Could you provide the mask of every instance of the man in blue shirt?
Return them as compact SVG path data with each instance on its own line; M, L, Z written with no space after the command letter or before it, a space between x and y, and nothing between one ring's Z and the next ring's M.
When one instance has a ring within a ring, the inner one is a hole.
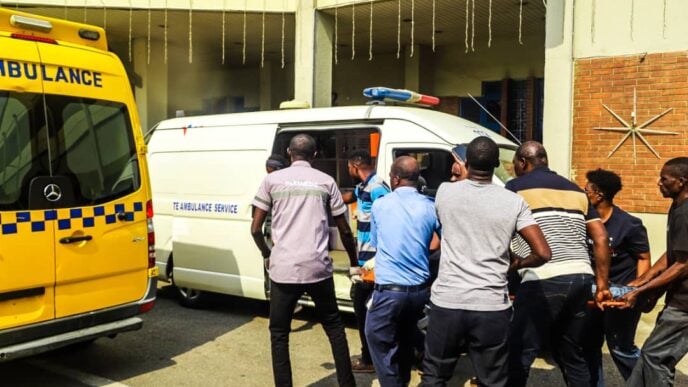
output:
M416 187L419 176L419 166L414 158L403 156L395 160L391 168L390 179L393 192L378 200L372 205L371 219L370 244L378 249L375 259L375 282L372 300L365 324L365 332L374 366L381 386L407 386L410 380L416 324L429 297L428 287L429 271L429 246L434 232L439 231L439 225L433 204L428 198L417 191Z
M357 211L356 216L357 222L358 262L361 267L375 256L375 249L370 243L370 214L373 203L379 198L389 193L390 189L381 177L376 174L371 155L366 150L356 150L349 155L348 166L349 175L355 180L359 182L353 192L345 192L342 196L345 203L357 202ZM352 277L352 286L351 295L361 343L361 357L353 362L352 366L355 373L365 373L374 371L364 332L364 326L366 319L367 309L366 305L373 291L372 286L367 283L356 279L360 277Z

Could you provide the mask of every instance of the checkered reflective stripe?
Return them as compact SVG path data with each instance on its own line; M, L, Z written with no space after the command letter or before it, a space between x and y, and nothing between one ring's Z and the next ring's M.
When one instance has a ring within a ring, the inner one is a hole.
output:
M143 202L133 202L128 209L123 203L92 207L60 209L8 212L0 213L0 228L2 235L16 234L30 232L44 232L46 228L46 222L56 221L57 230L68 230L74 228L90 228L99 225L107 225L116 223L118 213L124 213L126 221L132 221L141 216L145 216Z

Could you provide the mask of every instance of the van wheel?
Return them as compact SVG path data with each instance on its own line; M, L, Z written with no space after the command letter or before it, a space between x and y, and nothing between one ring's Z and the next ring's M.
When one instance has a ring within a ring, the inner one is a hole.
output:
M177 296L181 305L192 308L200 308L206 305L208 295L204 292L200 290L177 286L174 279L173 262L172 256L168 259L167 271L167 275L176 291Z
M195 289L175 286L179 299L180 303L184 306L192 308L201 308L206 305L207 295L205 292Z

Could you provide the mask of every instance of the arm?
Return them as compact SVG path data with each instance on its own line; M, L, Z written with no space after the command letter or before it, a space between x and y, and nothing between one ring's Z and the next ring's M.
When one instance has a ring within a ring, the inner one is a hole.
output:
M586 224L588 236L593 240L593 253L595 260L595 276L597 289L595 296L595 302L600 309L603 309L602 302L613 299L608 288L608 279L611 257L610 259L609 242L608 235L603 223L598 219L589 221Z
M271 252L265 240L263 232L262 227L268 213L264 210L254 206L252 223L251 224L251 233L254 241L256 245L259 249L263 258L268 258Z
M438 250L441 246L441 240L438 234L439 233L434 232L429 247L429 251L433 252L434 251Z
M657 261L644 274L640 275L634 280L628 283L628 286L640 287L659 275L663 272L668 268L668 258L665 252Z
M350 267L359 267L356 251L356 247L354 239L353 234L347 221L344 215L342 214L334 217L335 222L339 231L342 243L344 246L350 261Z
M356 197L354 193L354 191L350 191L346 190L348 191L343 191L341 195L342 195L342 199L345 204L350 204L356 201Z
M551 250L540 228L537 224L534 224L526 227L518 231L519 235L527 242L530 248L531 252L527 257L523 258L513 254L511 256L511 264L509 268L510 273L522 268L537 267L543 265L551 259Z
M650 269L651 265L651 259L650 252L643 252L645 253L641 253L637 254L637 278L639 278L646 273Z
M637 301L637 297L641 294L655 290L663 289L674 282L684 278L688 275L688 252L675 252L676 260L673 264L664 270L658 275L635 290L626 294L622 299L627 302L627 307L633 307ZM663 265L666 266L667 262L665 253L660 260L664 260ZM653 267L650 271L654 270L654 265Z

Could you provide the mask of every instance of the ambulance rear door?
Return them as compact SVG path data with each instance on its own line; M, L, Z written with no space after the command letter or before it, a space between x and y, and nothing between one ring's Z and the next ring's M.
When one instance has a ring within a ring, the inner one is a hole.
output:
M36 173L50 174L50 142L40 78L40 63L37 43L12 38L0 31L0 330L54 319L54 284L55 280L54 231L55 212L50 209L30 206L28 192L31 176Z
M143 298L148 286L148 249L146 213L149 195L145 181L144 147L140 127L132 127L138 122L130 86L123 67L114 54L59 42L59 45L41 44L39 50L42 62L47 114L53 142L51 180L58 184L63 195L60 202L55 202L55 313L58 318L137 301ZM48 189L42 179L37 189L42 191Z

